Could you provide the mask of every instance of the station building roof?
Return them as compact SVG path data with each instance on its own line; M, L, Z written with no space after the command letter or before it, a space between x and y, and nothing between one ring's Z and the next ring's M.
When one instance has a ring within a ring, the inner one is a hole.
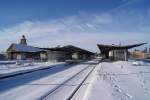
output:
M48 48L40 48L42 49L54 51L64 51L70 53L78 52L79 53L87 54L94 55L94 53L84 49L71 45L67 45L67 46L60 47Z
M101 49L107 49L112 50L125 49L129 49L140 46L145 44L147 43L138 43L140 44L127 45L122 45L124 46L120 45L111 45L97 44L97 46Z
M97 45L100 50L102 55L105 55L108 59L109 51L114 50L126 50L136 47L146 44L147 43L138 43L140 44L126 45L111 45L97 44Z
M27 45L21 44L11 44L11 45L7 50L7 52L28 52L28 53L41 52L45 50L39 48Z

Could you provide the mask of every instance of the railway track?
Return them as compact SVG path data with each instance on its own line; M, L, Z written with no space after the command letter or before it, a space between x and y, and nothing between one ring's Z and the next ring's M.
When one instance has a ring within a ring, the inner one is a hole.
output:
M89 64L87 67L81 70L69 78L67 79L63 82L57 86L53 89L48 92L48 93L44 95L40 98L38 99L41 100L71 100L76 93L82 86L86 80L95 68L97 66L94 64ZM60 94L66 93L67 91L67 95L65 94L61 96Z

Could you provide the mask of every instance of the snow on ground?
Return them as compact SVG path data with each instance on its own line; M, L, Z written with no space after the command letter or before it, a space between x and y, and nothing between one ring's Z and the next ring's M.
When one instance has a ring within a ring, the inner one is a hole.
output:
M25 62L17 63L19 62L15 63L14 62L16 61L1 61L0 68L0 77L2 77L15 74L19 73L28 72L26 71L36 70L40 69L54 66L60 64L66 64L62 62L57 63L47 62ZM9 64L12 63L13 62L13 64Z
M84 88L79 90L82 91L77 94L81 93L82 95L82 100L150 100L150 63L146 62L136 61L131 60L133 61L125 61L107 62L103 62L98 65L88 80L87 82L86 80L87 85L84 85ZM51 69L49 69L43 70L27 74L5 79L0 80L0 99L7 100L14 100L17 98L18 100L22 99L27 100L34 100L39 98L49 91L53 89L59 85L67 79L82 69L88 66L86 65L88 64L81 64L74 66L68 66L59 64ZM5 65L4 69L0 64L2 70L5 70L7 74L9 69L10 70L18 71L18 69L31 68L43 68L44 66L51 65L55 65L57 64L50 63L46 62L48 63L36 63L29 65L26 63L22 65L16 65L10 64L8 68ZM5 72L1 71L1 74ZM66 92L62 95L64 95L68 92ZM80 96L75 97L80 98L81 94ZM59 97L61 98L61 94ZM77 100L76 98L73 100Z
M71 95L77 87L83 80L88 73L92 70L94 66L89 66L91 67L86 67L86 69L85 69L80 73L74 77L69 80L69 81L64 84L58 89L56 89L58 90L54 92L47 97L48 98L43 100L70 100L66 98L70 97L68 96L72 96ZM74 99L77 100L81 100L79 99ZM85 92L81 93L84 94L84 93ZM72 98L71 100L73 100Z
M95 71L94 76L91 81L84 98L84 100L150 100L150 67L148 63L141 62L143 63L139 65L136 64L136 67L133 63L133 61L117 61L115 62L103 62L98 65Z
M37 100L48 92L59 86L61 84L66 80L73 76L74 75L78 72L87 67L90 64L88 64L82 63L84 64L72 65L58 65L50 69L49 69L38 71L31 73L26 74L13 77L6 79L4 79L0 80L0 100ZM63 95L66 95L64 92ZM60 96L59 96L60 98L62 97Z

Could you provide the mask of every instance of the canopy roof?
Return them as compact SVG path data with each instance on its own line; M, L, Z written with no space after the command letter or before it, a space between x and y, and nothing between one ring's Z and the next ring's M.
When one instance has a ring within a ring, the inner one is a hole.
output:
M100 48L111 49L115 50L114 49L116 50L117 49L129 49L140 46L145 44L147 43L140 43L140 44L126 45L123 46L119 45L106 45L100 44L96 45Z
M98 48L100 49L101 53L102 54L106 56L108 59L109 51L114 50L124 50L125 49L126 50L136 47L146 44L147 43L138 43L140 44L126 45L123 46L119 45L109 45L97 44Z
M72 45L69 45L62 47L62 49L73 52L77 52L85 54L85 53L88 54L94 55L94 53L84 49L82 49L78 47Z
M82 49L78 47L72 45L68 45L66 46L61 47L49 48L40 48L42 49L54 51L64 51L70 53L78 52L79 53L87 54L94 55L94 53L84 49Z

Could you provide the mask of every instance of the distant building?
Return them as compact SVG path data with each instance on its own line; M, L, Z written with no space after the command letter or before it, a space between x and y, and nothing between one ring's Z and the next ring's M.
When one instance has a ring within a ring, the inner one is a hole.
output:
M128 45L124 46L118 45L107 45L99 44L97 45L101 52L101 53L105 59L118 60L126 60L124 61L128 60L128 55L129 57L128 53L128 49L129 49L140 46L145 44L146 43L142 43L140 44Z
M133 51L135 52L131 52L131 57L135 58L146 59L150 59L150 53L148 51L147 53L140 51Z

